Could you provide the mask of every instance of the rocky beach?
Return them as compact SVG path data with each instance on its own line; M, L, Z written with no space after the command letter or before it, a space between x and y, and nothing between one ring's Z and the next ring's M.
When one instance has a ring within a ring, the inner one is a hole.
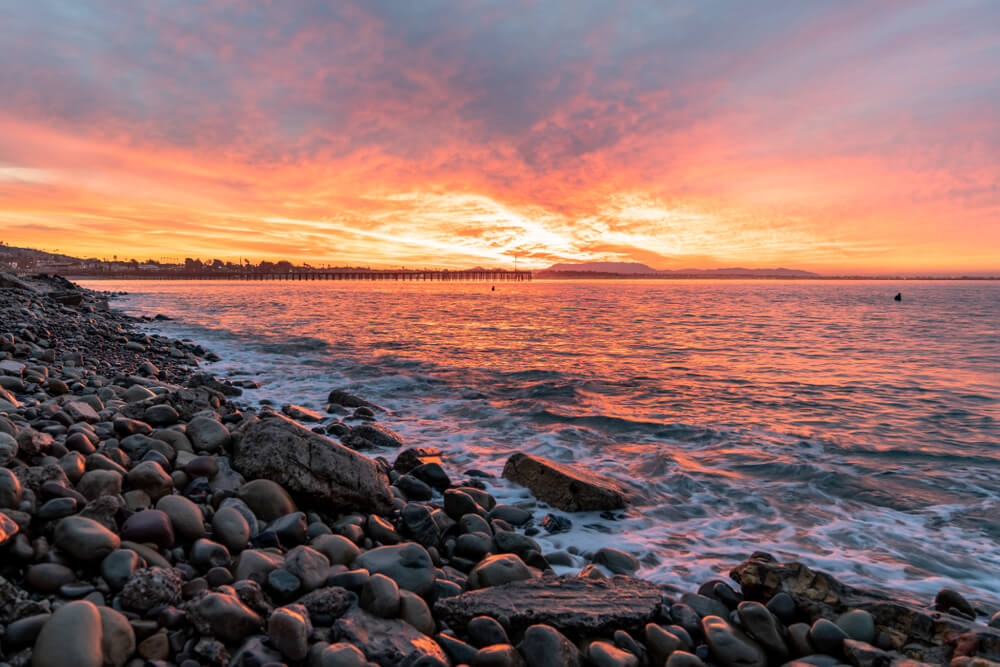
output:
M602 511L612 520L630 507L627 489L586 469L519 452L506 459L502 476L532 491L536 503L500 505L486 489L485 472L457 469L432 442L404 442L378 404L331 386L329 415L299 407L253 408L239 400L249 380L232 381L202 373L198 364L215 357L195 343L145 333L141 321L113 310L108 296L51 276L17 277L3 274L0 285L0 664L47 666L227 665L553 667L567 665L621 666L912 665L1000 665L1000 611L945 588L931 601L850 586L802 562L782 562L760 551L733 565L728 580L714 579L688 591L638 578L639 561L612 543L595 550L544 551L532 537L565 531L565 512ZM396 450L392 458L366 454Z

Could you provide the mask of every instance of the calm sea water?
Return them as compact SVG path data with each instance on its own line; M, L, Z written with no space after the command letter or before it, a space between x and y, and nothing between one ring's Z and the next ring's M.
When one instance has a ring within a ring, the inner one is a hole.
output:
M391 409L383 421L413 444L441 446L455 476L472 467L499 474L509 453L524 450L617 477L637 499L623 519L611 522L591 514L571 515L571 533L536 538L548 549L612 544L640 556L645 577L689 586L724 572L758 548L802 560L853 582L932 594L943 585L965 587L979 598L1000 597L1000 282L768 282L759 281L623 282L542 282L512 285L389 283L135 282L91 282L91 287L130 292L120 305L135 314L166 314L176 319L156 326L164 334L195 338L224 357L209 370L235 378L249 376L263 384L243 397L250 404L264 399L322 409L330 388L347 388ZM497 478L490 490L508 502L529 500L528 493Z

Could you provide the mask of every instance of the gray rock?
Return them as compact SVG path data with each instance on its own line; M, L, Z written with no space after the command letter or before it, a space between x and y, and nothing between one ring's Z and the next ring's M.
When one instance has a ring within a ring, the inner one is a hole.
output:
M113 551L119 548L121 542L119 537L103 526L95 521L81 516L70 516L61 520L56 527L54 537L54 544L77 560L88 561L101 560Z
M513 645L505 644L498 644L481 648L477 652L471 661L471 667L521 667L523 663L519 654Z
M322 649L318 661L318 667L367 667L368 663L363 652L358 648L347 642L337 642Z
M250 537L250 528L242 514L233 507L222 507L213 515L212 522L213 535L214 540L222 544L232 552L239 552L247 547Z
M84 474L76 486L77 490L89 500L95 499L101 496L116 496L121 493L122 483L122 477L119 473L109 470L90 470Z
M309 592L321 587L325 583L330 571L330 565L327 557L318 551L308 546L298 546L285 553L285 569L298 577L302 584L302 592Z
M268 522L297 511L297 507L292 499L282 486L268 479L256 479L241 486L238 492L239 498L244 501L258 519Z
M145 491L149 496L154 501L172 492L173 488L173 480L160 464L154 461L147 460L137 464L128 472L126 479L131 487Z
M520 557L515 554L500 554L489 556L480 561L470 572L468 578L468 588L473 589L485 588L505 584L512 582L528 580L537 576L525 564Z
M352 542L345 537L338 535L321 535L313 539L310 546L326 556L331 565L351 565L361 553L359 548Z
M787 647L780 633L778 623L770 611L763 605L757 602L749 601L743 601L738 606L737 611L744 630L760 644L771 657L783 661L788 657Z
M189 553L189 559L192 564L206 570L217 567L228 567L231 561L231 556L229 550L223 545L212 540L201 538L192 543Z
M350 447L358 449L368 449L376 447L391 448L398 448L403 446L402 438L396 433L383 425L375 423L364 423L352 428L349 434L343 438L344 444Z
M156 509L165 513L169 518L176 536L183 542L192 542L205 536L204 517L199 507L193 502L187 498L179 495L165 495L156 504Z
M588 659L594 667L638 667L639 663L638 657L632 654L618 648L611 643L606 641L595 641L590 644L588 648Z
M20 529L17 523L15 522L5 514L0 513L0 546L2 546L13 540L18 533Z
M101 563L101 575L111 588L117 591L124 587L135 571L142 567L142 560L136 552L128 549L119 549L108 554Z
M767 667L767 656L761 647L747 637L741 632L733 628L722 618L710 615L702 619L702 631L714 662L723 667Z
M341 640L352 644L360 649L369 661L384 667L398 667L402 665L414 665L419 660L438 660L439 664L448 665L448 659L440 646L406 622L396 619L382 619L371 615L359 608L352 608L333 625L334 634Z
M935 608L944 612L957 612L969 618L976 619L976 612L972 605L957 591L947 588L942 588L935 597Z
M537 624L529 627L525 631L521 647L527 667L580 667L582 661L578 648L556 629L547 625Z
M0 432L0 466L6 466L16 458L19 450L18 444L15 438L6 433Z
M272 644L286 657L293 661L300 661L305 659L309 651L309 637L313 630L308 611L302 604L295 604L276 609L268 619L268 635Z
M49 612L25 617L10 623L7 627L7 633L5 638L5 642L8 647L18 648L34 642L38 635L41 629L51 616Z
M127 618L119 612L109 607L101 605L97 607L101 620L101 643L104 663L105 667L123 667L136 649L136 639L134 631Z
M317 434L286 418L276 415L264 420L245 420L240 432L233 460L233 467L248 478L269 479L280 484L290 492L306 498L319 510L338 512L354 510L385 515L393 511L392 497L386 474L370 459Z
M416 543L403 543L405 544L379 547L361 554L354 562L354 567L366 569L373 574L383 574L393 580L401 588L412 591L420 595L425 595L432 589L435 577L435 572L432 560L426 549Z
M95 604L84 601L74 601L61 606L55 611L42 628L37 637L32 655L32 666L37 667L54 667L66 665L77 667L102 667L104 662L101 640L102 636L102 627L101 616Z
M837 656L841 654L842 650L843 641L848 638L847 633L837 625L828 619L818 619L811 627L809 633L809 641L818 651L825 654Z
M345 589L337 586L330 586L316 590L301 597L298 602L305 606L314 620L320 617L331 619L339 618L351 605L357 601L357 597Z
M360 599L361 606L370 613L381 618L394 618L399 614L400 600L400 590L396 583L391 579L381 574L372 574L363 587Z
M399 617L426 635L433 635L436 628L436 623L428 605L424 599L413 592L402 590L399 594Z
M188 618L197 629L204 634L214 635L227 642L237 642L261 630L263 622L259 615L240 601L237 597L220 593L208 593L187 605Z
M196 417L187 423L186 434L196 450L213 453L230 446L231 435L228 429L221 423L209 417Z
M653 664L662 665L673 652L678 650L684 646L683 642L676 635L657 624L653 623L645 625L644 632L645 643L649 652Z
M434 605L435 617L450 627L461 629L475 616L507 617L509 630L515 636L532 624L545 624L554 627L572 640L612 635L615 630L637 633L663 613L663 596L660 587L647 581L619 575L603 580L585 579L567 575L562 577L546 576L468 592L439 600Z
M144 421L155 427L160 427L169 426L177 423L179 419L178 411L168 404L161 404L157 405L153 405L147 408L144 413Z
M149 567L136 570L128 580L120 593L121 602L124 607L131 610L144 612L156 607L172 605L180 599L183 582L183 578L180 571L172 568Z
M504 467L503 477L530 489L535 497L559 509L570 512L621 509L628 503L625 495L617 483L609 478L592 473L576 467L517 452L509 458Z
M678 650L671 654L666 663L666 667L705 667L705 663L695 655L689 652Z
M121 534L123 539L141 543L152 543L162 549L170 548L174 545L175 537L170 519L164 512L157 510L144 510L134 514L125 521L122 527Z
M848 663L857 667L887 667L894 663L893 656L889 653L876 648L867 643L853 639L845 639L843 643L843 651Z
M76 580L76 574L72 569L64 565L56 563L37 563L30 566L25 575L25 582L30 589L43 592L56 592L64 585Z
M240 555L233 573L236 580L249 579L258 583L263 583L271 571L284 566L284 560L282 556L259 550L251 549L243 551Z
M639 569L639 563L637 559L624 551L608 547L604 547L599 549L594 555L593 562L606 568L615 574L631 574L635 572Z
M876 630L874 620L869 612L862 610L852 610L841 615L837 618L836 623L851 639L868 644L872 643L875 638Z
M81 422L96 423L100 421L100 417L93 407L82 401L68 401L62 406L63 409L73 422Z

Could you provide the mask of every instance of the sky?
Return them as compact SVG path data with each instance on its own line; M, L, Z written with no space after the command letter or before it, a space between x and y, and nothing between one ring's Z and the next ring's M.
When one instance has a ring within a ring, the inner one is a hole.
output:
M317 265L418 266L519 266L541 268L557 261L638 261L657 268L786 267L826 272L1000 273L1000 5L992 0L919 2L647 0L277 1L234 1L0 0L0 241L85 256L154 258L288 259Z

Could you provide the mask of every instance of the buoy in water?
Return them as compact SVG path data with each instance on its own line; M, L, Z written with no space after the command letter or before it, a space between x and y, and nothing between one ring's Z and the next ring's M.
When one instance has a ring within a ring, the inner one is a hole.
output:
M895 301L900 301L902 300L902 296L901 293L897 293L894 298Z

